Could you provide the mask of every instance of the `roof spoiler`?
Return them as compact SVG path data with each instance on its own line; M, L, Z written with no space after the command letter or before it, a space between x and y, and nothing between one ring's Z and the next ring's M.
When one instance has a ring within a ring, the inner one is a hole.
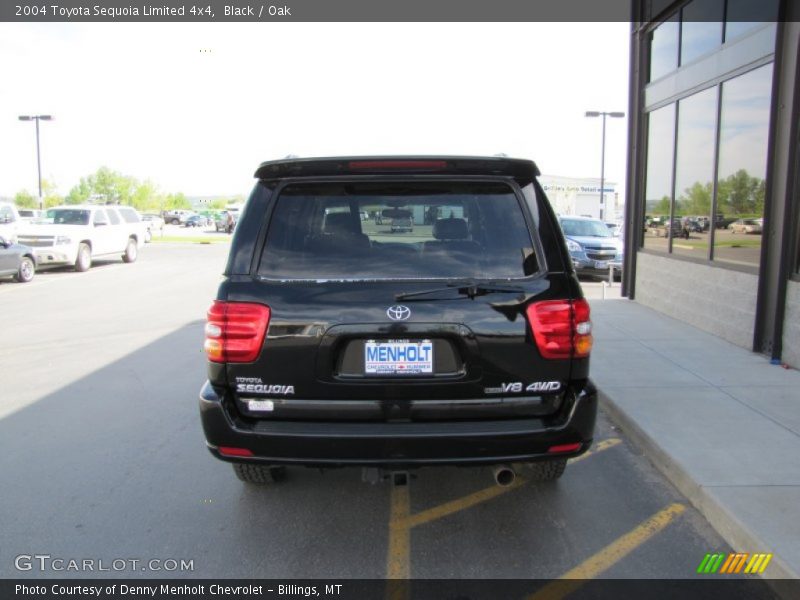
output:
M261 179L272 179L290 177L311 177L320 176L389 174L402 173L407 174L484 175L513 177L521 185L527 184L541 174L538 168L532 160L501 157L432 156L361 156L357 157L316 158L288 158L262 163L255 172L255 177Z

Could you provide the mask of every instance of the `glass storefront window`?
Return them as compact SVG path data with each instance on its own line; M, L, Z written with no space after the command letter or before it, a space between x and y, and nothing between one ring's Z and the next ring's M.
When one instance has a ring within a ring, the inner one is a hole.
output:
M722 32L724 4L722 0L693 0L682 9L682 21L680 59L680 64L683 65L721 45L722 41Z
M713 190L717 102L717 87L715 86L679 101L675 185L675 205L673 213L677 225L673 230L672 252L676 254L704 259L708 258L711 206Z
M649 81L653 81L670 72L678 68L678 55L679 23L676 15L669 20L664 22L654 29L651 34L650 45L650 68Z
M666 252L668 248L668 229L672 191L672 179L674 146L675 104L671 104L648 113L648 129L646 183L643 231L643 246L648 249Z
M762 235L772 74L772 63L723 83L722 90L716 226L713 260L737 264L759 266Z

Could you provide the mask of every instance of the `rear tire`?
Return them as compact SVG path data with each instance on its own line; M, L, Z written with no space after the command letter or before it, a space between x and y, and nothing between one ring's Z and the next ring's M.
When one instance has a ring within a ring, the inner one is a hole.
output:
M18 271L14 277L18 282L23 283L29 282L34 278L35 272L35 263L29 256L23 256Z
M553 481L561 477L565 470L567 463L567 459L556 459L531 463L528 466L530 478L536 481Z
M286 468L281 466L268 466L253 464L234 463L232 466L238 479L246 483L257 485L265 485L281 481L286 478Z
M91 266L92 260L91 253L91 249L87 243L81 243L78 248L78 252L74 268L79 272L86 272Z
M138 256L138 249L136 240L133 238L129 238L124 254L122 256L123 261L126 263L131 263L135 262Z

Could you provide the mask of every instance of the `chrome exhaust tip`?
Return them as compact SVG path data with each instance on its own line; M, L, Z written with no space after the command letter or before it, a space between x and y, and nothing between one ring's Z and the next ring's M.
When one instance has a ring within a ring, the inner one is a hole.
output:
M502 487L507 487L513 484L516 478L516 473L510 465L504 464L493 467L493 474L496 484Z

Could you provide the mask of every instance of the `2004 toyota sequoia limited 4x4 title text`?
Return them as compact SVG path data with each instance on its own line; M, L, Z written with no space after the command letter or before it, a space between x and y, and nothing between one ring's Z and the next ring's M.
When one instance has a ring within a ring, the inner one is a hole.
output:
M498 483L513 481L513 463L526 463L537 479L555 479L563 473L567 459L584 453L591 445L597 409L596 391L588 377L592 341L588 302L584 299L559 224L536 178L539 170L532 161L499 157L358 157L267 161L256 170L257 182L236 228L224 276L205 326L208 379L199 396L206 442L213 455L232 464L240 480L262 484L282 476L287 465L322 467L357 466L396 470L427 465L493 465ZM402 220L413 225L399 230L391 224Z

